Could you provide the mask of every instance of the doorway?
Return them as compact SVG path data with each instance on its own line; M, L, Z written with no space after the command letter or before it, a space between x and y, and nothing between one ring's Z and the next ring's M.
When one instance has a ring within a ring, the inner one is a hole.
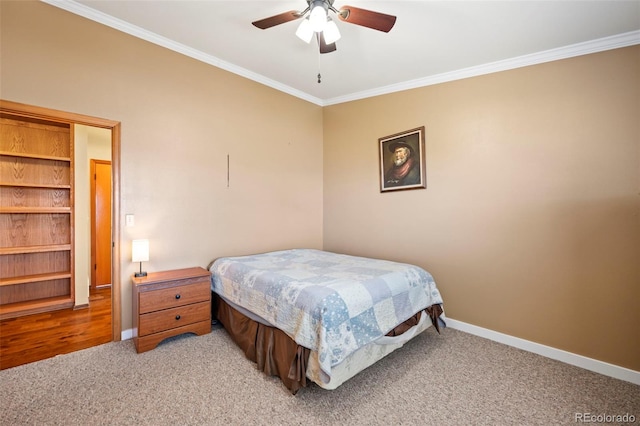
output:
M90 198L91 204L91 274L90 293L94 292L99 288L111 286L112 257L111 252L112 248L111 209L111 172L111 162L92 158L90 162L90 182L91 194Z
M111 341L121 341L121 289L120 278L121 272L120 257L120 222L119 218L120 206L120 123L116 121L41 107L13 102L0 99L0 111L14 115L40 120L52 121L72 124L72 129L83 126L107 130L109 134L109 144L112 173L111 216L111 231L112 252L111 272ZM74 277L77 282L88 292L90 285L90 274L83 274ZM84 222L89 227L90 219L87 214L82 220L79 216L74 218L75 225L79 227ZM89 169L89 165L87 160L85 169ZM87 190L87 199L89 195ZM88 258L86 264L89 264Z
M0 336L0 368L7 368L108 342L121 340L121 310L120 219L120 123L115 121L13 102L0 99L0 112L33 120L42 120L69 124L73 137L74 154L69 161L76 167L84 169L82 183L86 190L82 203L79 198L82 185L74 185L74 200L79 202L71 211L76 236L72 245L72 265L85 264L86 273L79 274L72 266L70 272L75 287L84 287L84 291L89 292L90 282L89 264L90 260L90 241L86 242L81 250L77 237L84 234L88 240L90 233L89 198L89 162L87 153L77 152L83 148L75 145L75 136L85 127L103 130L108 134L105 144L109 150L108 160L111 164L111 225L109 238L111 242L111 286L100 289L92 296L92 302L87 310L82 308L82 300L78 309L43 310L37 313L0 320L1 331ZM34 342L42 342L34 351ZM74 297L78 306L78 291ZM81 251L85 259L78 259ZM87 212L80 213L85 207Z

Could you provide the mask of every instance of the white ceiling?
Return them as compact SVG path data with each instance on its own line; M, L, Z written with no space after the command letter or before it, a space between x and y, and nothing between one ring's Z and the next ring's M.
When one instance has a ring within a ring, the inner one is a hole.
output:
M342 35L335 52L320 55L314 39L309 46L297 38L295 32L300 21L289 22L266 30L255 28L250 22L291 10L303 10L307 5L306 0L76 0L42 0L53 5L262 83L319 105L328 105L411 88L640 43L640 0L622 1L617 0L589 1L561 0L549 1L506 0L500 1L417 1L335 0L334 7L350 5L397 16L396 24L388 34L335 19ZM316 83L319 71L323 82Z

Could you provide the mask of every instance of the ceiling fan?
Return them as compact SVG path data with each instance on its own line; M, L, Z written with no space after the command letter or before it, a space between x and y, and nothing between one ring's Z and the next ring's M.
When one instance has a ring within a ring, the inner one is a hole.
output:
M309 43L315 33L319 45L320 53L328 53L336 50L335 42L340 38L340 33L335 23L329 15L329 11L335 13L340 20L346 22L385 32L389 32L395 24L396 16L389 15L365 9L349 6L344 6L337 10L333 5L334 0L306 0L308 6L302 11L293 10L252 22L255 27L265 29L298 19L304 18L295 34L304 41Z

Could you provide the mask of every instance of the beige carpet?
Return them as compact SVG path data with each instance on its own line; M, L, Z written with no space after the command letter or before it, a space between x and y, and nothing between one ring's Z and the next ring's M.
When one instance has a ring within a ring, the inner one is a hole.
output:
M167 340L154 350L143 354L136 354L132 341L112 343L22 366L0 371L0 425L273 425L297 424L348 425L531 425L576 424L576 415L597 420L601 416L635 416L636 425L640 422L640 386L607 377L451 329L438 336L432 328L332 392L313 385L293 396L276 380L259 373L231 341L223 329L215 329L211 334L199 337L187 335Z

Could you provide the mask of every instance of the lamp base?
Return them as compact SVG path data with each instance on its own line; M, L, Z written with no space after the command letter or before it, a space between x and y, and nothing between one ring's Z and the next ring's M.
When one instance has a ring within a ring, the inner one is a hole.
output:
M147 276L147 272L143 272L142 269L142 261L140 261L140 265L139 272L136 272L134 275L134 277L145 277Z

